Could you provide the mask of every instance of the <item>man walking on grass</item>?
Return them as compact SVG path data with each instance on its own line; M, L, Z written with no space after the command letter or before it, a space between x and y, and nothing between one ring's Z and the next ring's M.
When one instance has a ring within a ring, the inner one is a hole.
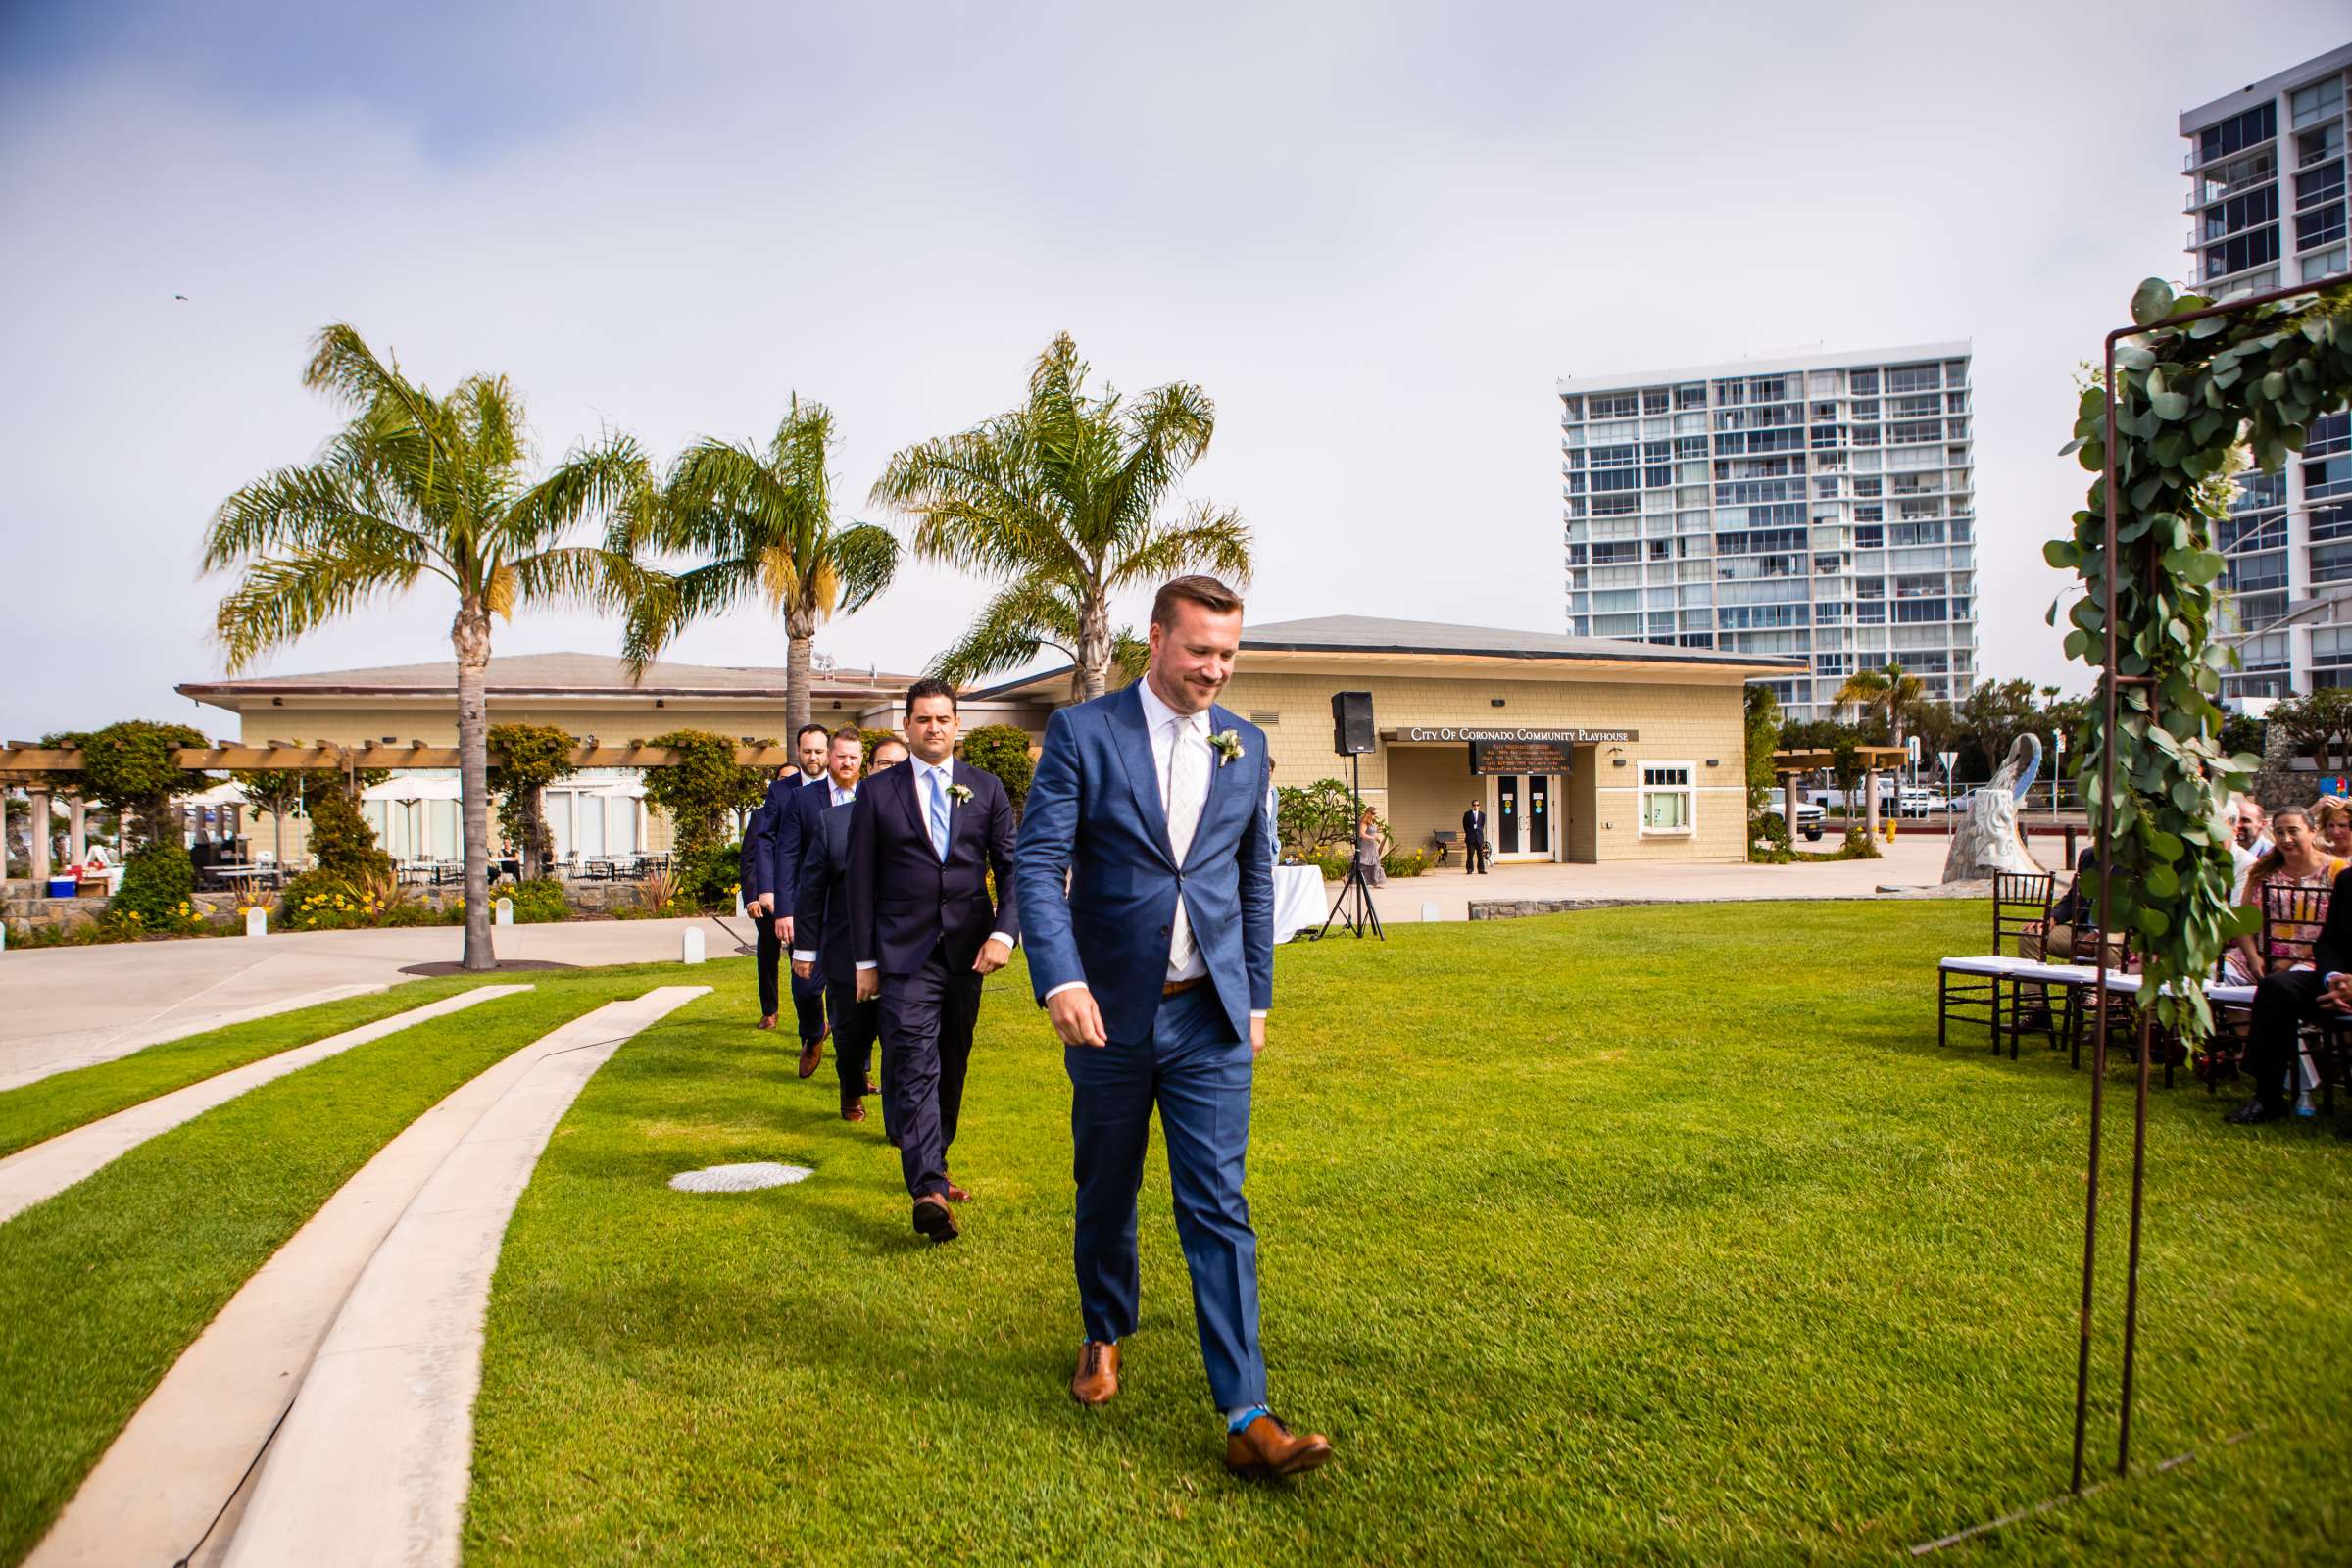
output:
M1154 1105L1167 1146L1175 1217L1192 1283L1196 1323L1211 1395L1225 1424L1227 1467L1249 1477L1288 1475L1321 1466L1332 1450L1321 1434L1297 1435L1267 1408L1266 1371L1258 1338L1256 1241L1243 1194L1253 1060L1263 1047L1272 988L1273 839L1265 735L1214 702L1230 674L1242 633L1242 600L1215 578L1188 575L1165 584L1152 607L1148 672L1126 689L1053 714L1024 811L1015 865L1035 991L1066 1048L1077 1183L1074 1252L1084 1338L1070 1390L1083 1404L1102 1405L1116 1396L1123 1342L1141 1321L1136 1201Z
M1020 931L1012 873L1014 831L1010 801L995 775L953 758L958 727L956 691L944 681L924 678L908 688L906 723L910 759L869 779L851 808L849 890L856 1002L878 1001L885 1080L894 1099L887 1122L899 1144L914 1230L936 1242L956 1240L960 1228L950 1205L970 1196L949 1180L947 1155L955 1139L984 977L1004 965Z
M762 809L766 810L760 887L770 932L760 942L763 964L770 948L788 952L794 940L794 917L798 900L797 874L815 816L829 805L827 761L831 736L824 724L804 724L794 737L800 769L770 785ZM803 1079L812 1075L821 1061L822 1045L827 1033L823 983L795 977L792 984L801 1052L797 1070ZM771 1027L775 1000L762 968L763 1027Z

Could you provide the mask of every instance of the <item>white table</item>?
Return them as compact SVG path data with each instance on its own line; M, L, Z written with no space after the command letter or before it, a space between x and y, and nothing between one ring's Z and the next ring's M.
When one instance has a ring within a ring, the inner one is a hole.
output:
M1286 941L1301 930L1318 928L1324 924L1330 913L1321 870L1313 866L1278 866L1274 867L1274 941Z

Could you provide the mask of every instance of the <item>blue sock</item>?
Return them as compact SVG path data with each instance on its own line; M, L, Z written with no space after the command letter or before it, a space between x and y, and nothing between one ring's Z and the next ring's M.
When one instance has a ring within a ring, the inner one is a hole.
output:
M1228 1423L1229 1434L1241 1432L1249 1426L1257 1416L1271 1414L1266 1405L1260 1403L1222 1411Z

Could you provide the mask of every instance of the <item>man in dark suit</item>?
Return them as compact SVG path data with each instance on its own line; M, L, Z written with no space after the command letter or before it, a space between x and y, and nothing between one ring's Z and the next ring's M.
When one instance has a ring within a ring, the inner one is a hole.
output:
M1487 817L1481 801L1474 798L1461 819L1466 860L1465 874L1486 874L1489 855L1486 835Z
M2313 947L2313 967L2269 974L2257 983L2243 1066L2253 1085L2253 1098L2227 1119L2238 1125L2266 1122L2288 1116L2295 1103L2294 1081L2302 1024L2323 1019L2343 1022L2352 1011L2352 869L2338 875L2330 895L2328 914Z
M875 1091L867 1072L878 1028L878 1003L857 1001L847 887L850 828L863 750L860 728L849 724L833 734L828 758L829 801L808 833L797 877L798 899L794 918L793 973L798 981L822 981L839 1077L841 1116L850 1122L866 1120L861 1098ZM887 1136L893 1124L885 1080L884 1122Z
M983 978L1005 964L1020 932L1012 872L1014 823L1009 800L996 776L953 758L958 727L956 693L945 681L924 678L908 688L906 723L910 759L871 779L852 808L849 888L858 1001L880 1000L880 1037L894 1100L892 1114L915 1229L935 1242L954 1240L960 1231L949 1204L969 1196L948 1179L947 1153L956 1131Z
M739 854L738 878L745 908L755 930L755 964L760 1009L760 1029L773 1029L777 1021L780 946L769 911L769 897L763 892L773 813L765 801L749 814Z
M825 790L830 733L824 725L803 724L794 738L801 770L771 783L763 806L769 812L760 883L775 947L788 950L793 941L793 916L797 902L797 873L811 821L830 803ZM812 1075L821 1061L822 1043L826 1034L822 981L803 981L796 977L792 985L801 1048L799 1074L803 1079ZM763 990L763 1004L772 1001Z
M1023 815L1015 871L1031 940L1030 980L1065 1048L1075 1149L1075 1263L1084 1339L1070 1392L1081 1403L1102 1404L1117 1395L1121 1341L1141 1325L1137 1203L1154 1106L1165 1138L1177 1228L1192 1282L1196 1325L1210 1392L1224 1421L1227 1467L1249 1477L1287 1475L1321 1466L1332 1450L1321 1434L1296 1434L1267 1408L1266 1367L1258 1337L1257 1242L1243 1194L1255 1054L1264 1047L1273 986L1273 824L1265 733L1216 703L1241 644L1243 601L1215 578L1187 575L1162 586L1152 610L1147 673L1121 691L1052 714Z

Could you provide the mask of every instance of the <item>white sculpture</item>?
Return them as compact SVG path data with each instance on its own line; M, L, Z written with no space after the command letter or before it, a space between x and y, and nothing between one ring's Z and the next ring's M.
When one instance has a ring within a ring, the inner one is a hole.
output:
M1956 822L1943 875L1944 883L1981 880L1999 872L2039 873L2045 869L2031 856L2019 824L2019 807L2039 771L2042 748L2037 736L2029 732L2019 737L1990 782L1971 794L1965 814Z

